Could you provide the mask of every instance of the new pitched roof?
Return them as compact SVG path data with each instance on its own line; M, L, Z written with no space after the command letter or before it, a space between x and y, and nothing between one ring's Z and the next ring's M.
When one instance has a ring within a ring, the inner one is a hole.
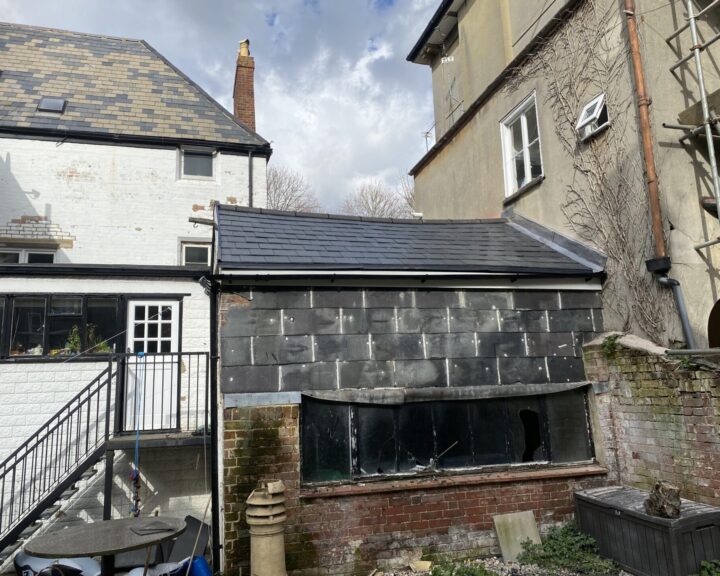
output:
M588 248L566 239L559 243L550 231L534 224L529 228L505 218L489 220L431 221L378 219L328 215L316 215L219 205L216 211L218 231L218 265L221 272L251 270L376 271L520 274L546 276L593 276L603 273L600 259L588 258Z
M202 142L241 147L262 147L270 150L269 143L254 132L236 121L230 113L144 41L87 34L6 23L0 23L0 131L15 131L64 133L69 135L120 136L144 139L158 139L181 142ZM65 98L67 103L63 114L37 111L42 97Z

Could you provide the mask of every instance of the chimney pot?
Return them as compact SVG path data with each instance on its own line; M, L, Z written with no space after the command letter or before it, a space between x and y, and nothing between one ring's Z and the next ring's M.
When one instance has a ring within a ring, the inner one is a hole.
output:
M250 42L247 38L240 42L237 56L234 89L233 93L234 107L234 115L237 120L254 132L256 128L255 123L254 86L254 59L250 54L249 46Z

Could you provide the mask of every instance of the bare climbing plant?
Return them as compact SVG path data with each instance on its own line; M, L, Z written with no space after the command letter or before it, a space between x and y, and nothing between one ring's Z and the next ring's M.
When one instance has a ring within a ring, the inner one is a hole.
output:
M570 17L515 70L504 88L508 92L527 89L528 84L540 84L544 87L538 94L553 115L555 134L564 153L572 162L572 173L565 185L565 195L562 211L570 228L576 236L596 246L608 256L606 268L608 277L603 293L606 316L616 325L658 341L666 340L667 320L671 315L674 304L668 292L659 287L645 268L645 260L652 256L651 231L642 160L635 119L636 110L628 63L623 16L615 0L585 0ZM582 143L574 128L583 106L599 93L604 93L611 124L601 135Z

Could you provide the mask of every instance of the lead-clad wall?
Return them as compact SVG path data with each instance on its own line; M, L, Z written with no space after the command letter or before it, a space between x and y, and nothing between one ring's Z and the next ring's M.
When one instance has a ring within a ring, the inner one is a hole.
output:
M343 289L321 288L304 289L250 288L224 293L221 299L221 386L224 393L323 390L347 388L477 386L519 383L528 384L572 382L585 380L580 346L603 328L600 294L594 291L498 290Z

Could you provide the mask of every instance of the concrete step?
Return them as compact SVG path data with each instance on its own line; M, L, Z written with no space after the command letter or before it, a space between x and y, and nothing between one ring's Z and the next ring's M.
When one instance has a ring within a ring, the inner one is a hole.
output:
M57 511L61 509L61 506L58 504L54 504L44 510L40 517L41 520L46 520L52 517Z
M73 485L62 493L59 497L59 501L60 499L62 501L67 500L73 496L77 491L78 493L79 488L77 485Z

